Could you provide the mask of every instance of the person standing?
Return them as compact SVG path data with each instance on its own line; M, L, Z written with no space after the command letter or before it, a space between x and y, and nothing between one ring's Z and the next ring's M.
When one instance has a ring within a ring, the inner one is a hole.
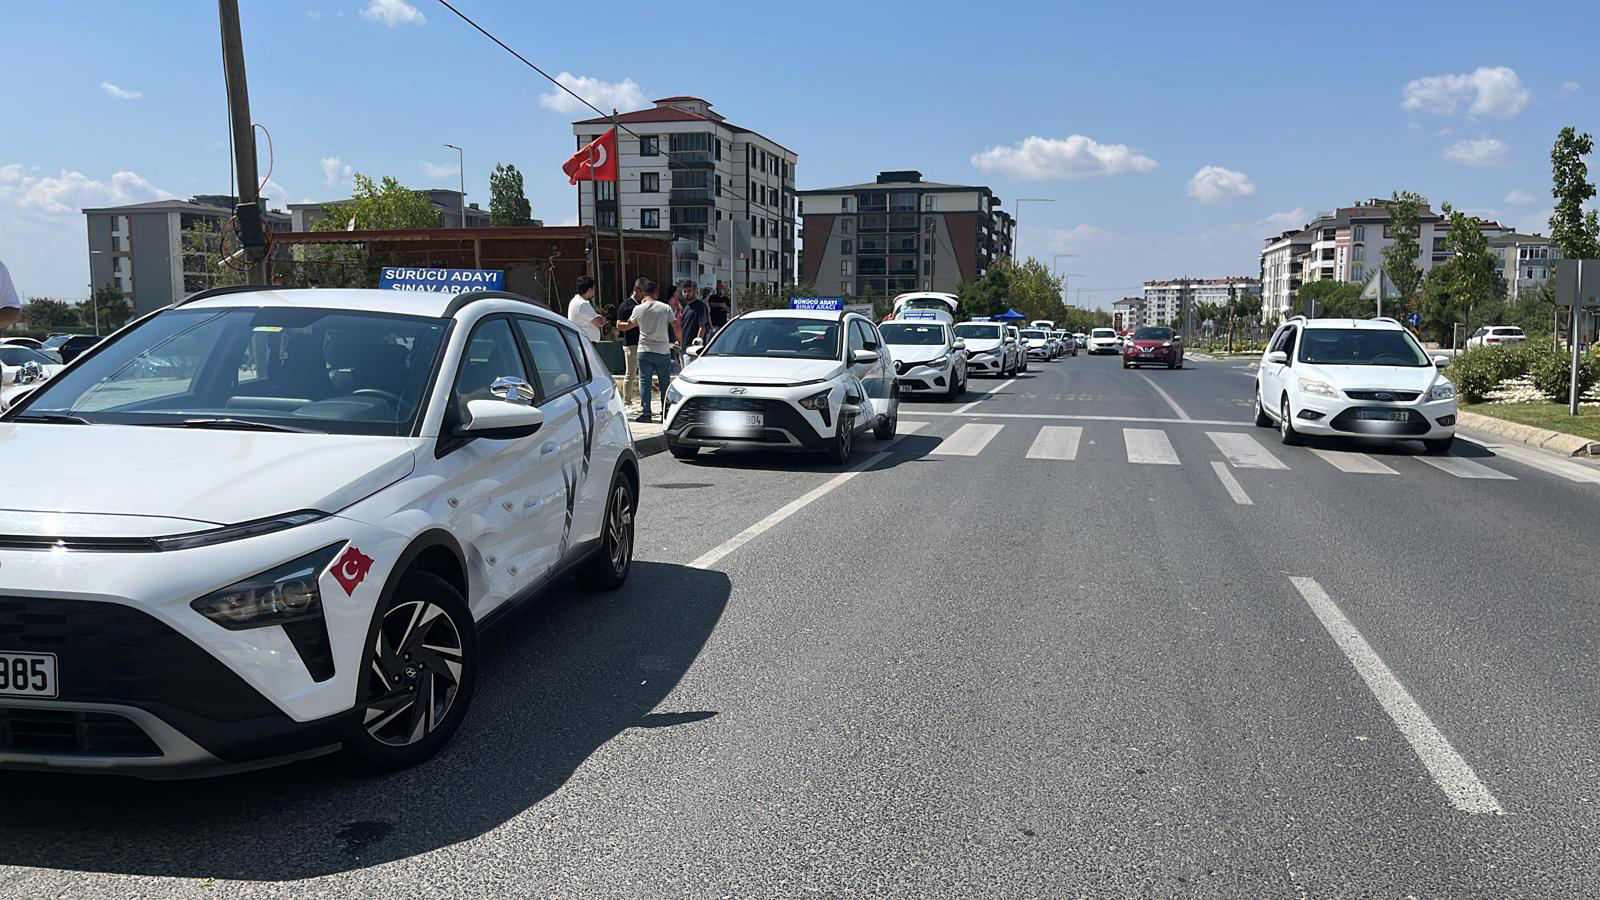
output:
M679 296L685 306L680 321L683 346L688 349L696 339L702 340L702 345L710 341L710 312L707 303L697 297L697 287L692 281L686 280L680 283Z
M576 292L569 302L566 316L576 326L580 333L592 343L601 341L601 328L605 323L604 317L599 314L592 302L596 292L596 281L592 276L584 275L579 278L576 287Z
M639 386L638 351L640 339L640 331L631 325L630 319L638 304L636 298L637 290L632 294L628 295L618 307L616 311L617 329L624 346L625 368L622 395L624 401L630 408L638 402Z
M731 313L731 304L726 292L724 283L719 280L707 298L707 303L710 314L710 327L713 334L727 324Z
M16 323L22 318L21 301L10 276L9 272L4 263L0 261L0 327L6 327Z
M655 378L662 397L663 417L666 409L666 392L671 380L671 353L675 347L681 345L681 328L670 306L656 299L658 285L652 280L643 276L636 281L633 296L636 304L627 323L619 322L618 327L623 330L639 330L638 364L642 412L633 421L647 424L653 421L652 413L651 378Z

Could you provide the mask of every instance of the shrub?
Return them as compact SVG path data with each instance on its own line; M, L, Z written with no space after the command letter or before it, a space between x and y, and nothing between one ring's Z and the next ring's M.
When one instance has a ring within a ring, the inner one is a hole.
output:
M1461 353L1453 360L1446 373L1455 386L1459 394L1469 403L1481 402L1486 394L1493 389L1506 377L1502 373L1506 363L1498 349L1478 348Z
M1551 402L1564 402L1569 398L1571 367L1570 354L1554 351L1545 351L1537 355L1531 370L1535 385ZM1580 363L1578 370L1578 384L1580 395L1587 392L1596 382L1596 377L1600 375L1600 363L1591 352Z

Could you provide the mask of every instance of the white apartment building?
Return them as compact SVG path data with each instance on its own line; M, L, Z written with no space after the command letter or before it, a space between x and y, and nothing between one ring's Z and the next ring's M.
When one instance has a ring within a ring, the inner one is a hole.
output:
M1286 231L1268 239L1260 255L1260 280L1262 292L1262 322L1275 323L1288 316L1302 282L1302 267L1310 256L1312 237L1310 229Z
M1536 234L1530 235L1509 231L1490 238L1488 247L1501 263L1508 287L1509 296L1513 300L1521 299L1525 293L1539 289L1552 275L1554 262L1560 258L1560 253L1548 237Z
M674 272L708 286L718 280L730 282L740 294L756 284L775 292L794 279L796 238L794 189L797 154L755 131L729 123L702 98L680 96L654 100L654 107L618 115L618 182L579 182L579 224L614 230L670 231L679 241L675 248ZM613 127L610 116L573 122L572 128L579 149ZM749 253L740 254L718 242L731 236L722 223L742 222L749 234Z
M1191 306L1203 304L1225 304L1232 298L1261 295L1261 283L1259 279L1247 276L1226 276L1218 278L1184 278L1145 282L1143 286L1144 307L1141 325L1163 325L1182 328L1182 303L1187 290Z

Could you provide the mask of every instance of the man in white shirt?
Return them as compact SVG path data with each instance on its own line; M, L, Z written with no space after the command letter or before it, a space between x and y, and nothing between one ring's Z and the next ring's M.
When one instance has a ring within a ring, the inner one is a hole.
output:
M21 300L15 289L8 270L4 264L0 261L0 328L12 325L21 320Z
M585 275L579 278L576 286L577 292L569 301L567 316L577 327L580 333L593 343L601 340L601 329L605 323L604 317L599 314L592 303L596 290L596 282L593 277Z
M656 299L658 287L653 280L641 276L636 282L633 294L636 304L628 322L618 322L619 330L639 329L638 363L642 413L633 421L647 423L652 422L651 378L655 377L662 398L663 418L666 410L666 393L671 377L672 349L681 345L682 337L681 327L670 306Z

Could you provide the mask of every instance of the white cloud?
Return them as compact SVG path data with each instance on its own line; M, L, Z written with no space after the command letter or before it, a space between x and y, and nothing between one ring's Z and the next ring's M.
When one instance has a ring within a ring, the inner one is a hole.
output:
M307 10L305 13L306 17L313 20L319 20L323 18L323 13L318 10Z
M1574 80L1564 81L1561 87L1561 94L1564 96L1576 93L1581 89L1580 83Z
M1528 205L1536 202L1538 198L1534 195L1519 189L1513 189L1506 194L1503 202L1509 205L1517 206Z
M1506 117L1515 115L1524 109L1532 96L1513 69L1507 67L1481 67L1470 73L1436 75L1417 79L1407 83L1402 92L1402 108L1413 112L1420 111L1443 115L1454 115L1465 103L1471 115Z
M426 22L425 15L405 0L370 0L361 10L361 16L379 22L391 27L408 24L422 25Z
M279 183L269 178L261 188L260 193L267 201L267 208L280 209L290 202L288 190Z
M1147 172L1157 167L1157 161L1134 151L1124 144L1102 144L1086 136L1074 134L1064 139L1030 136L1016 146L994 146L972 156L971 164L983 172L999 172L1020 180L1079 179Z
M438 164L423 160L419 165L424 174L430 178L437 179L457 175L460 170L456 164Z
M1250 226L1259 232L1277 233L1293 228L1303 227L1308 218L1304 209L1299 206L1291 210L1271 214Z
M647 102L641 87L630 79L614 83L586 76L580 76L564 71L557 75L555 80L602 110L615 109L626 111L644 106ZM540 95L539 103L546 108L569 114L589 109L570 94L557 88L551 90Z
M1449 146L1443 154L1446 159L1471 167L1499 167L1507 164L1508 146L1503 142L1494 138L1480 138L1459 141Z
M1225 204L1241 198L1253 195L1256 191L1255 185L1244 173L1218 166L1207 165L1200 168L1188 182L1186 194L1204 204L1212 205Z
M342 162L340 158L331 156L320 159L320 164L326 185L331 186L347 185L353 183L353 170L351 166Z
M113 83L103 80L100 84L101 89L110 96L122 100L137 100L143 96L142 92L134 90L125 89Z
M116 171L108 181L97 180L77 171L61 170L57 176L29 176L19 163L0 167L0 210L10 207L15 210L58 215L73 214L85 207L122 204L174 197L174 195L155 186L142 176L130 171Z

